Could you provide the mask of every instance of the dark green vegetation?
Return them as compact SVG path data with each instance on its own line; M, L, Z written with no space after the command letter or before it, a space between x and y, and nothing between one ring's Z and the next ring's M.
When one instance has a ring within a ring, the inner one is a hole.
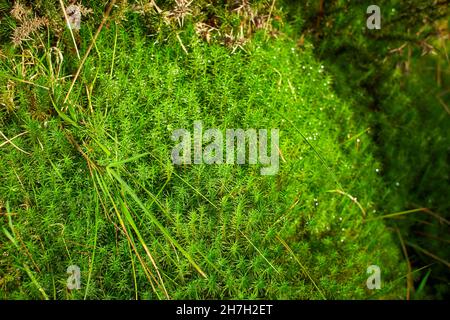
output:
M252 7L219 3L214 6L192 5L184 16L171 2L159 5L166 15L157 13L151 6L141 10L121 0L94 44L71 91L71 82L80 64L73 42L77 43L81 59L87 51L103 15L104 6L83 3L99 19L83 20L81 31L72 37L61 20L59 6L39 0L34 8L39 15L52 17L46 25L16 47L9 40L18 21L9 15L11 6L0 1L0 9L5 15L0 33L2 39L0 67L0 222L0 297L9 299L26 298L72 299L257 298L302 299L406 298L408 277L432 270L421 265L408 273L408 260L403 257L397 229L387 226L383 215L426 206L446 210L447 180L437 186L421 183L424 195L435 189L434 207L406 188L419 177L432 182L434 175L448 174L444 139L438 146L426 145L435 152L440 166L421 175L412 168L398 175L411 160L410 152L418 146L400 132L387 133L392 121L408 121L397 115L414 97L411 91L426 99L416 88L422 84L408 80L409 91L382 100L397 107L384 113L358 109L353 98L337 89L343 100L332 90L332 81L345 87L345 76L336 70L334 75L321 65L308 41L297 42L298 21L290 21L285 7L261 0ZM201 120L207 128L280 128L280 170L277 176L261 176L258 166L217 165L172 166L170 159L172 130L179 128L192 130L193 120ZM366 289L366 267L375 264L382 270L382 289L373 291ZM81 270L82 290L68 290L66 268L77 264ZM428 121L436 128L435 139L448 127L439 109L434 111L441 122ZM427 116L418 106L410 121L418 121ZM430 154L422 154L417 164L425 168ZM406 150L400 154L393 151L396 144ZM422 293L426 280L416 284ZM213 31L198 22L214 25ZM416 144L428 141L419 135ZM356 97L358 86L351 84ZM381 135L384 145L378 144Z
M408 282L408 296L423 298L432 296L442 298L448 294L449 284L449 201L450 190L449 175L450 84L449 37L449 1L388 1L382 0L376 2L382 10L382 30L369 30L365 28L365 16L360 14L368 7L366 1L305 1L302 6L290 6L291 12L301 11L304 18L301 23L302 29L314 42L317 54L334 76L334 88L340 97L352 105L354 110L368 122L373 131L373 138L378 147L375 155L382 163L383 179L386 185L386 192L383 198L382 207L392 211L424 209L387 221L389 226L399 230L406 245L406 255L412 267L418 269L425 266L431 266L410 276ZM425 282L425 289L414 294L414 288Z

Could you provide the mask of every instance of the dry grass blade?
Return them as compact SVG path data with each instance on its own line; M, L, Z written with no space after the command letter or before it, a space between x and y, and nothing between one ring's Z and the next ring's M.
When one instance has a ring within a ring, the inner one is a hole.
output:
M278 235L276 237L280 242L289 252L300 266L302 270L310 280L314 286L318 291L323 299L326 300L326 298L325 296L314 280L311 276L308 271L295 254L286 242Z
M280 273L273 265L263 254L253 243L243 232L239 230L239 231L246 239L255 249L261 256L271 267L274 270L279 274Z
M99 27L98 27L96 32L87 50L82 59L75 75L73 79L70 87L68 91L64 100L63 104L67 104L66 103L75 84L76 80L77 80L84 65L98 37L111 12L112 9L116 1L117 0L111 0L111 1L107 8L103 18Z
M0 147L7 143L11 144L13 147L22 152L28 155L30 155L30 153L26 151L25 151L16 145L11 141L16 138L17 138L17 136L11 139L7 138L3 133L3 132L0 131L0 135L7 141L5 142L4 143L0 145Z
M363 214L364 217L366 217L366 212L364 208L362 206L357 200L357 198L341 190L331 190L327 192L330 192L339 193L339 194L347 196L349 199L357 205Z
M1 144L0 143L0 147L2 147L7 144L12 142L15 139L19 137L28 133L26 130L25 132L23 132L6 141Z
M78 59L80 60L79 50L78 49L75 39L69 19L67 15L66 9L62 0L59 0L61 8L63 12L64 17L71 36Z
M397 228L396 227L396 231L398 235L400 242L407 264L408 271L407 276L407 291L406 300L410 300L411 294L414 290L414 281L412 271L412 267L404 241L399 229Z
M136 244L126 226L125 221L122 216L114 198L101 175L95 171L93 176L95 176L94 183L99 185L104 194L109 200L113 206L115 212L120 224L120 228L126 237L129 244L132 248L136 255L153 290L159 297L158 291L155 286L158 282L155 276L148 267L138 250ZM104 208L106 213L108 211Z
M206 274L194 260L190 254L173 238L169 232L158 220L146 207L139 198L136 194L130 187L121 177L117 172L110 168L107 168L107 172L120 184L125 193L127 193L136 203L152 221L167 239L180 251L196 270L199 274L205 278L208 278Z
M450 263L447 261L430 252L415 244L408 242L406 242L407 245L414 248L419 251L441 263L450 268Z
M427 208L419 208L415 209L409 210L393 213L373 218L371 218L364 221L372 221L381 219L388 218L396 217L404 215L411 213L418 212L425 212L425 210L423 210Z
M180 34L176 34L176 36L183 50L186 54L187 56L188 54L188 52L181 39L179 35Z

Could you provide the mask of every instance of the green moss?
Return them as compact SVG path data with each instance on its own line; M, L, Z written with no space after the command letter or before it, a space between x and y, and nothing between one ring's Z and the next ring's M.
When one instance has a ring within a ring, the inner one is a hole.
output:
M165 297L163 288L152 289L143 265L158 277L144 248L144 243L156 262L169 297L177 299L234 298L314 299L400 298L404 294L406 269L399 250L382 220L364 221L364 214L369 218L378 216L374 210L382 199L383 185L377 170L379 164L373 157L374 146L368 134L353 139L367 128L367 123L356 121L349 105L337 98L330 88L331 77L308 49L300 48L286 35L265 42L263 33L257 33L244 52L200 41L195 34L185 33L181 39L188 50L186 55L175 36L163 44L155 43L134 21L103 31L85 65L80 79L71 95L69 107L64 118L54 111L61 106L71 80L57 81L53 89L54 107L46 90L15 81L15 111L1 110L1 131L8 137L28 131L14 142L28 155L8 144L0 148L0 199L4 213L9 205L10 225L6 215L1 216L3 228L16 240L16 247L3 231L0 235L1 250L0 293L2 298L43 298L41 287L49 297L60 299L100 298L115 299L153 299ZM179 128L192 129L194 120L202 120L206 128L279 128L282 158L279 174L261 177L258 166L218 165L173 166L170 160L172 130ZM383 290L376 292L366 289L367 267L374 264L381 266ZM51 87L44 50L30 49L43 62L32 67L40 72L32 82ZM66 290L67 267L74 264L81 268L82 290ZM6 74L20 63L20 58L9 56L1 65L1 74ZM90 42L89 29L81 31L82 51ZM105 169L109 164L143 155L131 161ZM85 156L66 138L71 134ZM102 169L88 168L86 157ZM62 65L64 75L75 57ZM89 103L85 85L93 87ZM365 213L347 195L355 196ZM26 274L25 268L32 270L34 281ZM2 77L1 90L5 90L6 80ZM37 96L36 109L31 105ZM155 218L164 228L154 224ZM135 244L137 253L130 248Z

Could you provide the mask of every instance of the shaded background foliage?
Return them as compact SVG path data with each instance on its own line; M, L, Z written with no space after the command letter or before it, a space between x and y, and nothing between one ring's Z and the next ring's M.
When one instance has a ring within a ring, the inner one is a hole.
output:
M356 111L365 119L370 119L373 140L378 144L378 155L383 164L383 175L388 192L382 207L388 211L399 211L403 209L427 208L423 211L389 223L394 229L399 228L407 245L405 249L412 266L418 268L431 264L430 273L424 271L415 283L429 277L428 295L441 298L449 296L449 279L449 205L450 185L449 181L450 145L449 137L450 121L450 90L449 37L449 1L412 0L408 1L286 1L288 19L296 25L299 37L306 37L314 43L315 51L332 71L335 89L345 101L352 102ZM374 3L381 8L381 30L370 30L366 28L366 8Z

